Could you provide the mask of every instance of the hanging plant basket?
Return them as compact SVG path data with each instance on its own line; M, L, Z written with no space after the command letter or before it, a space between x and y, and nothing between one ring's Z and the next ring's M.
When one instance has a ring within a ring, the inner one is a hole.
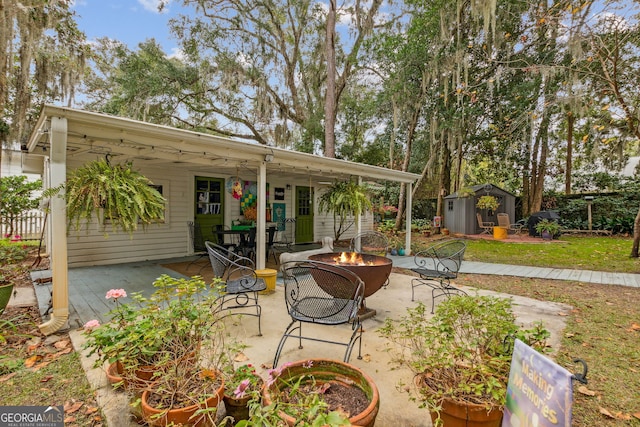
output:
M44 192L44 197L51 197L64 191L66 203L68 226L78 230L83 222L90 223L95 216L105 228L108 221L114 231L119 230L131 233L137 230L139 224L144 227L148 224L162 222L164 217L166 199L155 189L151 186L152 182L140 173L132 169L132 163L112 165L106 160L95 160L73 171L65 183L58 187L52 188Z

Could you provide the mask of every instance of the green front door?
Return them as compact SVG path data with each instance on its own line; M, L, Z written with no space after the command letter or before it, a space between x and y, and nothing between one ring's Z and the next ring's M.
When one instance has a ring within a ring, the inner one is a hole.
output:
M312 189L309 187L301 187L296 187L295 216L296 231L295 236L296 243L306 243L314 241L314 218L313 214L314 210L313 205Z
M217 240L213 232L215 225L223 224L224 183L224 179L204 177L195 177L195 221L200 224L204 240L216 242Z

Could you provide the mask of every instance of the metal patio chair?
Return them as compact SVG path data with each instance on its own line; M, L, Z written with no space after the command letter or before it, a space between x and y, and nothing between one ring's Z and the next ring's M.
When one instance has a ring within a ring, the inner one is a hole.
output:
M191 266L191 265L198 262L203 258L207 257L207 250L201 228L199 223L192 221L188 221L188 226L189 234L192 245L193 253L198 257L191 261L187 267L188 270ZM200 268L199 273L207 265L205 264Z
M514 224L510 222L509 214L505 213L498 213L497 215L498 225L505 228L509 231L511 231L515 234L520 235L523 229L526 225L525 220L520 220Z
M476 213L478 224L478 225L482 230L483 231L479 234L490 234L492 231L495 224L494 222L489 222L483 221L482 217L480 213Z
M450 281L456 278L461 265L466 247L465 241L460 240L447 240L436 244L416 254L414 258L416 267L410 269L421 277L412 279L412 296L411 300L414 301L414 291L416 287L424 285L432 288L432 314L434 311L435 301L438 297L445 296L449 297L453 294L462 294L466 295L466 292L452 285Z
M350 246L350 251L366 254L382 256L386 257L389 250L389 241L385 234L377 231L366 231L356 235L351 239ZM382 287L386 288L390 282L388 276Z
M258 317L258 335L261 336L261 307L259 303L259 292L266 290L266 282L256 274L254 262L250 259L239 255L223 247L208 241L205 244L214 275L224 281L222 292L218 299L219 305L216 312L229 310L231 314L241 314Z
M356 235L351 239L350 246L350 251L355 252L375 255L386 256L388 251L389 243L385 234L377 231L366 231Z
M361 359L361 346L362 330L358 312L364 297L364 283L356 274L342 267L317 261L308 260L303 262L297 261L289 262L282 265L285 293L285 300L288 313L291 317L291 322L286 328L277 348L272 366L276 367L286 341L290 337L297 338L302 349L302 339L345 346L344 362L348 362L355 343L359 341L358 359ZM348 341L338 341L302 334L302 323L308 323L335 327L339 325L350 324L352 332Z
M232 251L240 244L233 239L238 236L231 235L227 242L225 238L225 231L229 231L230 229L229 227L222 224L216 224L213 231L216 236L218 245Z

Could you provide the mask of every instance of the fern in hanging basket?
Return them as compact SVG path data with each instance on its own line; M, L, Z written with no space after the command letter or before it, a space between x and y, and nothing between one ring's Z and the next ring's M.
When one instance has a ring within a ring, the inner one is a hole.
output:
M480 209L492 210L493 211L497 210L499 206L499 202L495 196L488 195L484 195L479 198L476 205L477 208Z
M156 189L151 186L152 182L142 174L132 169L132 163L128 162L124 164L112 165L107 160L95 160L73 171L64 184L44 192L44 197L50 197L64 191L66 204L68 227L78 230L83 222L90 223L95 215L105 227L108 220L113 230L122 230L130 234L137 230L139 224L145 227L149 224L163 221L166 200Z

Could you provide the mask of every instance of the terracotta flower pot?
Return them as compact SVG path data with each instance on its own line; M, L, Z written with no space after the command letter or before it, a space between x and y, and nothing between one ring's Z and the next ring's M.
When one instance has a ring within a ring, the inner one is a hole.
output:
M497 408L487 411L485 406L445 399L441 406L440 417L444 427L500 427L503 415L503 411ZM431 412L431 418L434 426L439 414Z
M234 425L241 420L249 420L249 403L257 390L262 390L264 384L262 380L254 386L254 392L248 394L242 398L237 398L233 395L234 389L226 389L223 397L223 401L225 405L226 415L234 418ZM261 400L260 396L257 397Z
M223 397L224 406L225 404L226 415L233 417L234 421L234 425L238 422L242 420L249 420L249 408L248 404L251 399L251 396L246 396L243 398L236 398L232 396L225 394Z
M151 426L183 425L184 426L206 426L206 419L205 415L193 417L194 413L200 409L217 407L221 400L224 392L224 383L222 380L220 385L210 397L205 400L203 404L196 404L181 408L161 409L153 407L149 404L149 399L152 392L153 394L153 382L147 389L143 391L141 398L141 407L144 420ZM219 373L208 370L203 370L201 375L213 377L220 377Z
M114 388L118 388L122 387L124 383L122 375L124 370L123 366L121 362L114 362L107 367L106 373L108 381Z
M314 376L317 385L336 382L348 387L359 387L369 399L369 405L360 413L350 417L349 421L352 426L373 427L378 413L380 402L378 389L373 381L365 372L350 364L335 360L323 359L312 359L290 363L283 368L278 380L263 388L263 405L269 405L273 402L272 397L276 395L281 387L286 387L290 384L296 382L300 376ZM291 416L281 412L280 417L290 426L294 426L297 420Z

